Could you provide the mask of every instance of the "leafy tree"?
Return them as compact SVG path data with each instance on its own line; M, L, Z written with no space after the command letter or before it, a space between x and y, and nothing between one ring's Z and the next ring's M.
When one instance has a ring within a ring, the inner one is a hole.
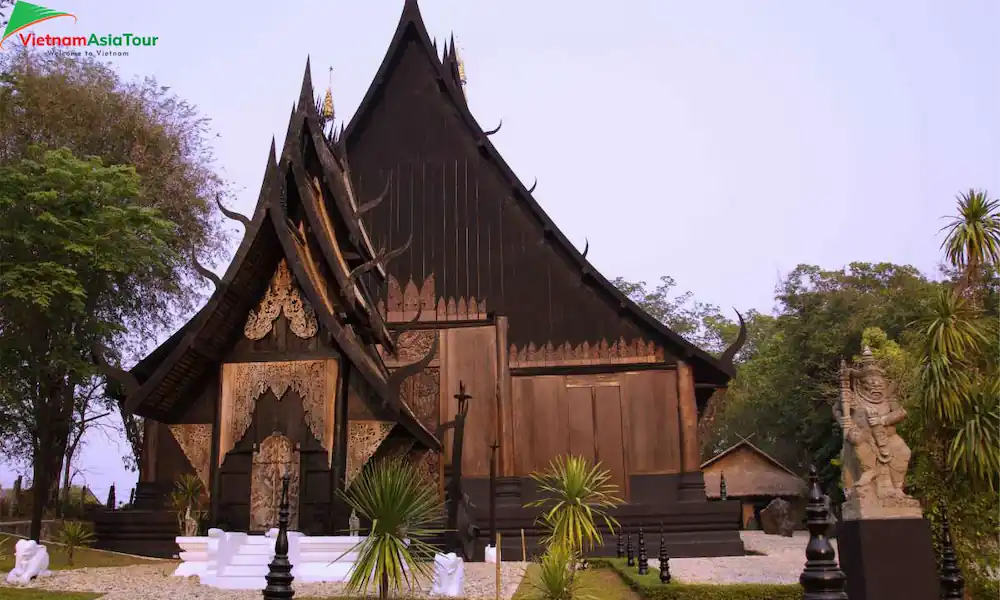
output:
M712 454L738 441L740 437L755 434L755 443L789 466L804 471L811 462L817 465L826 488L836 497L840 481L840 470L837 461L841 445L841 435L831 410L838 396L837 370L840 360L858 354L866 328L878 327L893 339L912 337L906 326L924 313L937 285L927 280L915 268L884 263L853 263L843 270L824 270L815 266L801 265L791 272L777 290L778 314L768 326L762 328L751 358L738 367L738 375L731 384L711 430L706 433L705 452Z
M658 285L650 290L646 281L630 282L620 277L613 280L612 284L650 315L705 351L718 355L738 336L739 324L724 316L718 306L693 300L693 293L689 291L672 297L676 282L672 277L662 276ZM757 329L767 326L763 323L754 326L757 319L767 320L767 316L751 310L744 316L748 327L748 340L735 360L743 360L753 351L758 335Z
M0 370L4 375L5 393L18 400L11 411L17 427L30 433L33 472L32 539L39 539L43 510L51 497L70 435L77 388L97 374L90 354L95 345L113 346L127 325L166 313L179 288L174 274L181 264L175 251L177 227L153 210L134 201L140 193L139 178L132 166L104 166L99 158L78 159L67 149L44 151L34 148L16 163L0 166L0 329Z
M208 122L191 106L152 79L124 83L111 68L95 59L83 58L64 53L31 51L24 48L9 48L0 54L0 165L15 165L29 156L30 148L37 145L50 149L68 148L76 157L98 156L105 165L132 165L140 177L130 200L138 206L158 209L159 216L176 224L176 232L163 240L172 255L189 257L192 251L210 264L225 249L227 237L220 231L212 202L226 188L214 173L212 153L208 144ZM171 301L164 311L140 314L129 310L128 335L119 334L107 357L112 362L133 358L145 349L145 345L160 329L172 325L176 314L189 314L198 300L200 283L190 261L173 261L170 269L159 272L171 289ZM125 461L133 467L141 444L142 423L134 416L122 413L125 430L135 455ZM0 392L0 415L7 410L5 401L24 392L16 388ZM0 14L6 5L0 1Z

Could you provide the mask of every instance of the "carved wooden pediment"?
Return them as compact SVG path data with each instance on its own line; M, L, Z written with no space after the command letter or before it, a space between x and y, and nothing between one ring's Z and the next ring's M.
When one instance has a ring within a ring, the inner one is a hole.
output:
M318 333L318 323L316 314L295 283L286 261L282 259L265 293L256 310L250 310L244 329L245 336L252 340L262 339L272 330L274 322L283 311L289 322L290 328L295 335L303 339L311 338Z
M327 379L326 360L299 360L283 362L237 363L232 365L234 384L232 418L230 422L229 439L234 443L241 439L250 426L257 400L268 390L280 401L289 390L294 390L302 400L302 406L309 429L322 443L327 437L326 409ZM230 448L223 448L226 453Z

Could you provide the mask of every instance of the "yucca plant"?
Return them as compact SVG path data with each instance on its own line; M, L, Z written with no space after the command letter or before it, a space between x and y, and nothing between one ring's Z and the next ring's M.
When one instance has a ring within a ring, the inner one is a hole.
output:
M174 489L171 494L171 503L176 512L179 531L183 532L185 519L188 510L191 509L193 516L199 509L204 488L200 480L196 475L188 474L184 474L175 479Z
M431 528L433 522L443 515L443 505L434 486L428 485L413 465L402 458L398 457L369 463L355 479L342 497L357 514L371 522L371 530L366 538L348 551L359 553L346 586L348 592L367 594L372 582L378 582L379 598L386 599L391 592L398 593L405 586L411 590L417 582L414 575L425 578L431 577L431 567L437 548L424 540L442 532Z
M543 497L526 505L526 507L539 507L544 510L538 522L549 531L543 541L548 546L559 545L565 548L573 557L604 542L597 523L602 522L614 535L619 523L607 512L623 502L617 495L617 485L610 483L611 472L602 468L600 463L593 465L581 456L559 457L550 463L549 469L543 473L534 473L530 476L538 485Z
M570 567L576 560L575 555L563 545L553 544L548 547L538 563L538 568L529 583L534 592L530 595L540 600L583 600L590 597L581 593L579 580L575 569Z
M58 535L57 541L64 546L66 552L67 562L69 566L73 565L74 552L77 548L88 546L94 542L95 538L92 531L87 523L76 521L65 521Z

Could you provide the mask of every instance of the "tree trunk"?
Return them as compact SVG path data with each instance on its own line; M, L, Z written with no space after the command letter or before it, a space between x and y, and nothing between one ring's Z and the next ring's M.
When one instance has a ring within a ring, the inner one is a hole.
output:
M40 403L36 408L37 439L33 454L32 512L29 538L41 543L40 537L45 508L49 506L53 498L54 484L58 484L59 474L68 441L74 395L74 386L69 384L67 376L57 376L50 379L51 387L47 386L46 393L41 396Z

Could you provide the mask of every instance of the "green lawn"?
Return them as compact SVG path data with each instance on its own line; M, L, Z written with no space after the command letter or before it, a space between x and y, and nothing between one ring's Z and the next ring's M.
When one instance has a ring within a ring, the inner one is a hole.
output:
M149 564L160 561L149 560L84 548L77 548L74 552L74 559L72 567L67 564L67 558L64 547L53 542L44 542L49 554L51 570L60 570L72 568L95 567L110 567ZM19 538L11 536L0 534L0 572L10 571L14 565L14 546ZM2 594L4 590L0 590L0 599L5 598Z
M600 568L592 568L578 573L579 581L578 596L594 600L640 600L641 597L628 587L616 573L610 569ZM528 568L524 578L514 596L513 600L531 600L538 597L538 593L532 583L537 576L538 568L537 564L531 564Z

